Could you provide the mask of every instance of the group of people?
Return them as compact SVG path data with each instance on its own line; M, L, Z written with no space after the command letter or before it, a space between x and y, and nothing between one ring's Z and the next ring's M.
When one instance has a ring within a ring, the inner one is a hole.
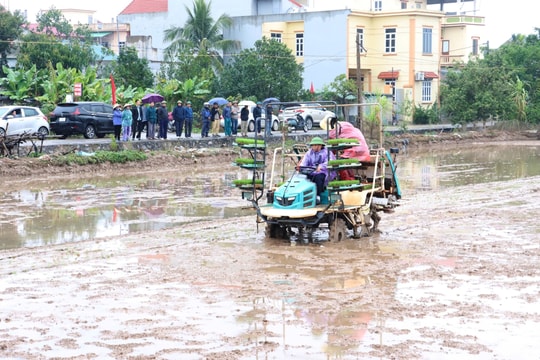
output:
M139 140L146 127L146 138L149 140L156 140L156 129L157 131L157 139L167 139L169 119L169 113L167 109L167 101L162 101L156 105L155 102L150 102L147 106L143 106L141 100L137 100L133 105L129 103L123 105L117 104L113 105L113 116L114 136L117 141L128 141L137 139ZM191 102L187 102L186 107L182 106L182 101L179 100L172 114L175 121L176 135L180 138L185 127L185 138L191 138L193 119L193 111L191 107Z
M224 126L224 135L227 137L238 135L238 131L239 119L241 136L247 136L249 113L248 105L244 105L241 110L237 101L230 102L230 101L225 104L222 110L217 102L214 102L210 108L210 102L205 102L200 113L202 122L201 138L209 137L210 131L213 137L220 137L219 132L220 132L221 120L223 120Z
M221 120L223 120L224 134L226 137L238 135L238 128L240 124L240 135L246 138L248 130L248 125L250 110L247 104L240 108L237 101L225 103L222 110L217 102L211 103L205 102L201 112L202 126L201 137L209 137L210 132L212 137L219 137ZM253 117L255 120L255 128L257 136L261 136L262 130L263 109L261 102L257 102L253 110ZM273 118L273 108L271 104L268 104L265 110L265 134L270 137Z
M185 107L182 101L178 99L177 106L172 110L172 116L174 121L176 137L181 138L183 131L185 138L191 138L191 135L193 123L193 114L192 103L189 101L187 101Z

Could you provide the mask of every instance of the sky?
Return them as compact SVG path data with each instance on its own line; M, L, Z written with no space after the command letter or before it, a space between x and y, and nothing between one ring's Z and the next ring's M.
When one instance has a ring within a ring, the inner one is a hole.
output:
M470 9L476 9L476 15L485 16L486 26L484 32L483 43L489 41L490 48L496 48L510 38L512 34L533 34L535 26L540 27L540 18L533 7L535 2L528 0L476 0L476 7L473 2L465 4ZM9 0L0 0L0 4L12 11L17 9L28 10L28 16L31 21L35 20L35 16L40 9L48 9L53 5L57 8L78 8L86 10L96 10L95 19L104 22L111 22L132 0ZM226 1L224 0L212 0L216 1Z

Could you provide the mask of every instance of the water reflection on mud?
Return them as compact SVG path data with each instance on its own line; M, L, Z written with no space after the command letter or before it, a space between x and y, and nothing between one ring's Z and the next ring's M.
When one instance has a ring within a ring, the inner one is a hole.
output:
M153 231L172 227L210 217L221 218L234 217L245 212L245 202L240 199L231 184L236 174L215 174L210 171L202 176L195 177L190 174L162 173L156 175L126 176L103 179L99 178L82 182L75 181L29 184L29 189L1 192L0 201L8 211L0 215L0 249L37 246L101 238L129 233Z
M398 158L400 179L401 185L409 189L429 190L439 188L467 185L515 179L540 175L540 145L532 146L519 146L487 145L485 146L476 146L465 149L458 149L430 151L412 156Z
M10 191L5 188L0 197L4 210L0 217L0 249L37 246L95 239L136 232L146 232L179 226L184 223L210 217L225 218L237 216L249 211L243 208L246 204L232 185L232 181L243 176L242 172L231 167L230 171L224 174L211 169L205 169L204 173L187 170L184 174L162 173L139 176L122 176L89 180L60 181L46 184L39 182L29 184L27 189ZM423 190L520 178L540 174L540 146L503 146L497 145L447 151L432 151L412 156L403 154L398 157L398 171L402 188L405 193L414 189Z

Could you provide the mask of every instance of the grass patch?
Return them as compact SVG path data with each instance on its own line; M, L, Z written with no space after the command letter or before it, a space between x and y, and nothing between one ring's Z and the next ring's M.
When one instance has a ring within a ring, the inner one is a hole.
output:
M82 156L75 153L59 156L52 159L53 163L58 166L81 165L88 165L106 163L125 163L135 161L143 161L148 158L147 154L137 150L126 150L122 151L98 151L90 156Z

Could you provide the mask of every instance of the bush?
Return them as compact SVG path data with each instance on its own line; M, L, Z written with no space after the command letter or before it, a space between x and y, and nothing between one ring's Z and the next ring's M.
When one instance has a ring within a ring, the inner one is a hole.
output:
M415 106L413 116L413 124L421 125L424 124L434 124L439 123L439 110L436 105L426 107L420 106Z

